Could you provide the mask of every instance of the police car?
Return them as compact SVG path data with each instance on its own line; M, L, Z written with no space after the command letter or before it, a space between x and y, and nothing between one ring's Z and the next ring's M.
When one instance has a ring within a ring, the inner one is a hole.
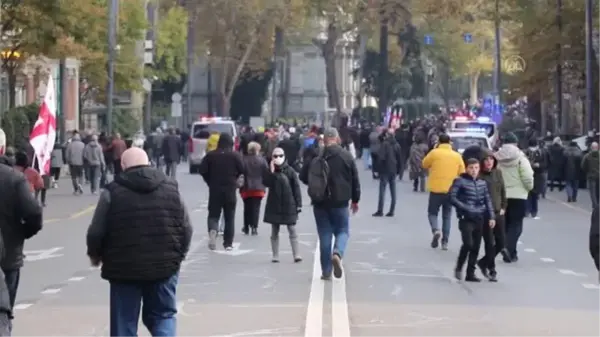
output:
M471 118L463 116L457 116L452 119L449 124L449 130L457 132L466 132L485 133L489 139L491 144L495 144L498 138L498 129L496 123L488 117L483 117Z
M211 134L216 132L221 133L228 133L234 139L236 151L239 146L239 137L237 128L235 122L228 118L222 117L202 117L193 123L190 130L191 136L188 143L188 147L189 157L188 155L189 171L191 174L198 173L200 164L206 152L207 141Z
M486 133L482 132L476 132L472 131L468 132L462 132L452 131L447 133L450 137L452 148L461 154L470 146L476 145L483 149L491 149L492 147L491 143Z

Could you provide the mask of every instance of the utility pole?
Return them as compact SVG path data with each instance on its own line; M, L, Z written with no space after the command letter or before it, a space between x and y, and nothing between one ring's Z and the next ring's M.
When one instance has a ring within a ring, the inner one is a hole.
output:
M66 140L66 134L65 130L66 126L65 119L65 98L67 89L66 82L64 79L66 73L65 69L66 67L64 58L60 58L59 69L58 90L56 90L59 94L59 98L58 102L60 107L58 117L59 140L60 144L64 144Z
M593 82L593 55L594 51L593 44L593 0L586 0L585 22L586 28L586 34L585 38L586 42L586 99L585 103L586 119L586 131L590 131L593 130L593 97L594 93Z
M278 75L281 70L280 67L283 42L283 29L280 27L276 27L274 35L275 43L274 41L273 60L273 71L271 83L272 83L271 91L271 120L274 121L276 117L276 110L278 106L277 102L278 96L278 88L277 83L278 79Z
M388 74L388 42L389 34L388 19L383 7L380 12L380 42L379 40L380 50L379 58L380 60L378 77L379 99L379 112L381 116L385 116L387 109L388 102L387 91L387 83L386 78Z
M113 130L112 126L113 114L114 78L114 65L116 57L117 45L116 41L117 39L117 24L119 0L110 0L109 11L108 43L108 61L107 70L108 74L107 103L106 119L107 125L107 135L112 135Z
M145 54L144 56L145 60L145 65L149 67L153 67L156 36L156 24L158 12L157 7L153 0L147 1L146 11L147 19L150 23L150 26L146 33ZM144 126L143 131L148 135L151 131L152 101L152 94L154 78L146 78L144 81L146 92L146 99L143 122Z
M501 38L501 30L500 9L500 5L499 0L495 0L495 17L494 21L495 29L495 44L494 51L495 55L494 59L495 63L493 88L494 90L494 96L493 109L499 108L500 104L502 100L502 87L501 83L502 77L502 71Z
M556 71L555 69L556 77L556 99L558 120L560 121L560 133L567 133L568 121L568 116L563 113L563 107L562 68L562 48L559 37L556 47L558 55L558 57L556 64ZM558 31L561 38L562 36L563 29L562 18L562 9L563 5L562 0L556 0L556 22Z
M192 104L192 99L193 81L192 70L194 62L194 44L195 35L194 28L194 18L192 5L190 4L188 7L188 21L187 44L187 55L186 66L187 70L186 83L186 99L187 111L182 117L184 127L191 123L193 109Z

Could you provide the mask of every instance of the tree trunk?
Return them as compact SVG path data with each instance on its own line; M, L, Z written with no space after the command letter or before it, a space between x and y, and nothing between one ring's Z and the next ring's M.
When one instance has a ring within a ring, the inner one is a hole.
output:
M326 76L326 88L328 92L328 107L333 107L336 111L336 120L339 119L341 112L341 107L337 83L336 64L336 47L339 37L339 33L338 29L334 23L329 23L327 30L327 39L322 46L322 52L325 64ZM326 120L330 119L327 115Z
M253 37L250 42L247 46L245 51L237 65L237 66L230 79L224 78L225 84L223 102L222 106L223 110L223 116L230 116L230 112L231 100L238 81L241 73L257 41L257 37Z
M8 109L12 109L16 107L16 88L17 76L15 72L15 69L9 67L6 69L8 81L8 100L9 104Z
M470 99L470 103L471 105L475 105L478 101L478 82L480 74L479 75L479 72L469 75L469 79Z

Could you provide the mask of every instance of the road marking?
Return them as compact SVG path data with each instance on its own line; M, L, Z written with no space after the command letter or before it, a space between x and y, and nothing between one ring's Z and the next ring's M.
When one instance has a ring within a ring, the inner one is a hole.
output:
M454 280L454 277L446 276L442 275L428 274L423 274L403 273L387 271L382 273L381 270L375 272L372 270L364 270L352 269L352 273L375 274L379 276L398 276L407 277L422 278L443 279L447 279Z
M572 270L563 269L559 269L559 272L564 275L576 276L583 277L587 276L586 274L582 273L578 273Z
M582 283L582 286L587 289L593 289L597 290L600 289L600 285L596 284Z
M305 323L305 337L322 337L323 333L323 315L324 293L325 283L320 280L321 274L320 261L319 257L320 253L319 248L320 247L319 242L317 242L314 254L313 271L310 291Z
M245 250L239 249L240 245L240 243L233 243L232 250L229 251L225 250L216 250L212 252L223 255L236 256L244 255L250 253L254 251L253 249L247 250Z
M34 304L30 303L19 303L14 306L14 310L24 310L32 306Z
M56 294L62 290L61 288L49 288L42 291L41 294L47 295L52 294Z
M85 277L72 277L67 280L71 282L76 282L81 281L85 279Z
M386 259L387 252L378 252L380 253L376 253L378 254L376 255L377 259Z
M587 214L591 214L591 211L565 202L555 198L549 196L548 195L546 199L552 201L556 203L561 204L566 207L579 212Z
M350 337L350 328L347 299L346 288L346 283L345 272L340 279L334 279L332 283L332 337Z
M524 251L530 253L535 253L536 251L535 249L531 248L525 248Z
M395 285L393 291L391 293L392 296L397 297L401 294L402 290L402 286L398 285Z
M63 254L57 254L57 252L62 250L65 247L56 247L52 248L43 250L28 250L24 251L25 259L27 261L37 261L44 260L52 258L59 257L63 256Z
M522 245L524 243L522 241L518 241L517 243L518 245Z
M90 213L95 210L96 206L97 205L91 205L76 213L72 214L69 218L70 219L75 219Z
M555 262L555 260L551 258L547 257L543 257L539 259L543 262L550 263L551 263Z

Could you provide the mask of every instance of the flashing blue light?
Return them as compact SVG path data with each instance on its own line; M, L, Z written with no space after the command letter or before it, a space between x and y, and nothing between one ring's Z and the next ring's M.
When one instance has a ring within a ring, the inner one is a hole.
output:
M465 33L463 36L465 42L468 43L472 43L472 34L468 33Z
M477 121L482 122L489 122L490 120L490 118L488 117L479 117L478 116Z
M432 45L433 43L433 39L431 35L425 35L424 38L424 43L427 45Z

